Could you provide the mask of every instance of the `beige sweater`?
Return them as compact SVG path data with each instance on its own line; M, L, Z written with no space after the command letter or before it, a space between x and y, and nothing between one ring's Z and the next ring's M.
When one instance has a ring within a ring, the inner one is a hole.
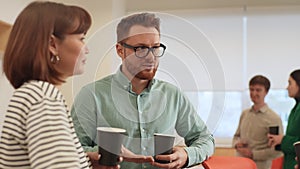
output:
M268 145L268 139L267 135L269 131L269 126L279 126L279 133L283 133L283 130L281 118L272 110L266 105L258 111L254 111L253 108L247 109L242 112L240 119L239 124L233 139L233 147L238 142L242 140L247 142L248 146L252 151L253 155L253 159L257 165L258 169L269 169L271 165L272 159L281 155L281 152L275 150ZM241 156L240 153L236 155Z

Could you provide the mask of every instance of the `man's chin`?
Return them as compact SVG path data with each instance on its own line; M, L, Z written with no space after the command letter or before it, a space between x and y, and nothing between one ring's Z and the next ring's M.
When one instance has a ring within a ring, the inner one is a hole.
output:
M140 79L143 80L152 80L154 78L155 74L156 71L155 71L151 70L153 71L148 72L150 71L145 72L145 71L140 72L136 75L135 76L135 77Z

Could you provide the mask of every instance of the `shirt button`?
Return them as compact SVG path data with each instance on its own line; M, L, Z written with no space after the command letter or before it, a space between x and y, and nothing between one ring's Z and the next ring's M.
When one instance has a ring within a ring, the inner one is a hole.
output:
M142 128L142 132L145 132L145 130L146 129Z
M143 147L143 150L146 150L146 147Z

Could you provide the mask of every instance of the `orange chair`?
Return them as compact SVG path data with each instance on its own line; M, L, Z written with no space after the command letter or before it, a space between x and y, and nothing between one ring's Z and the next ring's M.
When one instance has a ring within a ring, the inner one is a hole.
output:
M212 156L207 160L202 163L203 167L206 169L257 169L257 167L254 161L248 158L243 157L231 156Z
M282 169L283 167L283 156L276 158L272 160L272 162L271 169Z

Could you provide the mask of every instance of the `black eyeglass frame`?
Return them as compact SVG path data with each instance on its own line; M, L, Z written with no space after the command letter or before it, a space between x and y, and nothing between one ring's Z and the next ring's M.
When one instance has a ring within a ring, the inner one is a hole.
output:
M147 56L149 54L150 50L154 56L157 57L162 57L164 55L166 48L166 46L164 44L160 43L159 46L150 47L141 45L142 46L135 46L127 45L129 44L122 42L124 43L121 43L122 46L126 48L133 49L135 53L135 56L139 58L143 58ZM142 57L137 55L136 52L138 48L147 48L148 50L148 52L143 56ZM161 47L163 48L163 51L161 55L157 56L154 53L154 49L157 48L158 48Z

